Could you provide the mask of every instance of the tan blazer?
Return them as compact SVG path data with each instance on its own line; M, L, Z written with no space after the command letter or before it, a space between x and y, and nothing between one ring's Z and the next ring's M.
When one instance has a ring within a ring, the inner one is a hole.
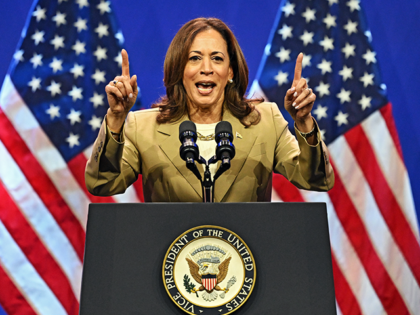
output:
M122 193L137 179L138 174L142 174L144 198L146 202L202 202L202 190L200 182L191 171L186 168L186 163L180 157L179 124L188 119L187 115L175 123L160 124L156 123L157 109L129 112L125 125L121 144L111 136L104 120L93 148L92 155L87 163L85 177L88 190L94 195L107 196ZM231 163L231 168L216 180L214 197L216 202L234 202L271 201L272 171L280 173L299 188L310 190L325 191L331 189L334 183L334 174L328 158L326 146L319 138L321 132L317 131L319 144L311 147L297 131L297 139L288 131L287 123L275 103L262 103L256 106L261 114L261 120L258 124L247 128L226 109L223 114L223 120L229 121L232 125L236 154ZM197 166L203 176L202 165Z

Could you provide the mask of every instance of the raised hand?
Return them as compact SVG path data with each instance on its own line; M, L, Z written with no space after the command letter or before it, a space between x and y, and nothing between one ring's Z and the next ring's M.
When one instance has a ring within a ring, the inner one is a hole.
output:
M133 75L130 79L128 54L124 48L121 52L122 60L122 76L116 76L105 88L107 96L109 107L107 114L107 124L110 129L115 132L119 132L129 111L135 103L138 94L137 81L137 76Z
M287 91L284 102L285 109L289 112L293 119L296 123L300 131L305 132L310 131L313 127L311 112L316 96L308 86L306 79L301 77L302 71L302 67L303 55L301 52L297 57L295 69L294 78L291 88Z

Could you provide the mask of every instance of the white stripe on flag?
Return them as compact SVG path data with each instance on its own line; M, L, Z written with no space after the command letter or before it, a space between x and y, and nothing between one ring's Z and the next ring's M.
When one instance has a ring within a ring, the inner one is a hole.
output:
M39 197L33 190L17 165L9 154L0 140L0 159L3 163L0 163L0 178L16 205L18 205L22 213L42 241L45 246L57 262L66 275L70 283L76 298L79 299L81 282L82 264L77 254L69 241Z
M86 148L83 152L83 155L87 158L85 159L89 159L92 153L93 147L93 145L90 145L90 146Z
M301 190L302 195L307 202L325 202L327 206L329 231L331 246L337 261L337 263L353 293L358 302L363 314L384 314L385 312L381 303L370 281L362 264L337 216L333 205L327 193L314 192Z
M248 97L253 98L262 98L266 101L268 101L268 99L265 95L259 84L258 80L254 80L249 91L248 96Z
M336 306L337 314L335 315L342 315L342 313L337 303L336 302Z
M0 97L0 105L8 118L14 126L16 130L38 161L42 166L64 199L80 222L84 229L86 228L87 214L88 205L90 201L81 189L77 182L68 168L66 163L37 122L37 121L17 92L8 74L2 86Z
M9 276L11 280L23 295L36 313L44 315L67 315L67 313L61 304L44 281L33 267L28 261L7 230L0 220L0 263Z
M407 171L405 166L398 153L387 126L380 111L376 111L367 118L361 125L364 130L375 153L377 160L388 183L407 220L418 240L419 240L419 232L417 224L417 221L411 187Z
M273 187L272 190L272 194L271 201L274 202L283 202L283 201L279 196L277 192Z
M393 237L376 203L371 190L357 162L344 137L339 137L329 146L329 150L335 164L335 170L339 176L343 179L343 184L357 211L365 226L367 232L372 243L384 266L411 312L420 309L420 290L411 271Z
M138 199L137 194L133 186L131 186L133 185L129 186L123 194L114 195L113 198L119 203L138 203L142 202Z

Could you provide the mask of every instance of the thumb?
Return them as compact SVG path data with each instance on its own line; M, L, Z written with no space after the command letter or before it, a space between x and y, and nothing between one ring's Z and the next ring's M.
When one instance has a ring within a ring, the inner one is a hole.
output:
M295 87L291 87L293 88L288 89L286 93L285 98L286 101L290 101L291 102L294 98L294 93L296 92L296 88Z

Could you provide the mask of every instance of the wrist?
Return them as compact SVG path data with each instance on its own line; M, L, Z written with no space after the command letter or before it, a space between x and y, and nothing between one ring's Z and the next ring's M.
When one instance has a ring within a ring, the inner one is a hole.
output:
M117 133L110 130L111 135L116 141L121 142L121 133Z
M315 124L313 119L312 116L307 116L306 119L302 120L296 120L295 123L298 130L302 133L307 133L311 131L315 128Z
M114 133L121 133L123 124L124 124L126 118L126 114L117 114L117 115L114 113L109 109L108 109L106 117L106 123L110 131Z
M315 127L314 125L313 129L308 132L301 132L298 128L297 130L302 137L306 139L308 139L312 137L315 133L316 132Z

